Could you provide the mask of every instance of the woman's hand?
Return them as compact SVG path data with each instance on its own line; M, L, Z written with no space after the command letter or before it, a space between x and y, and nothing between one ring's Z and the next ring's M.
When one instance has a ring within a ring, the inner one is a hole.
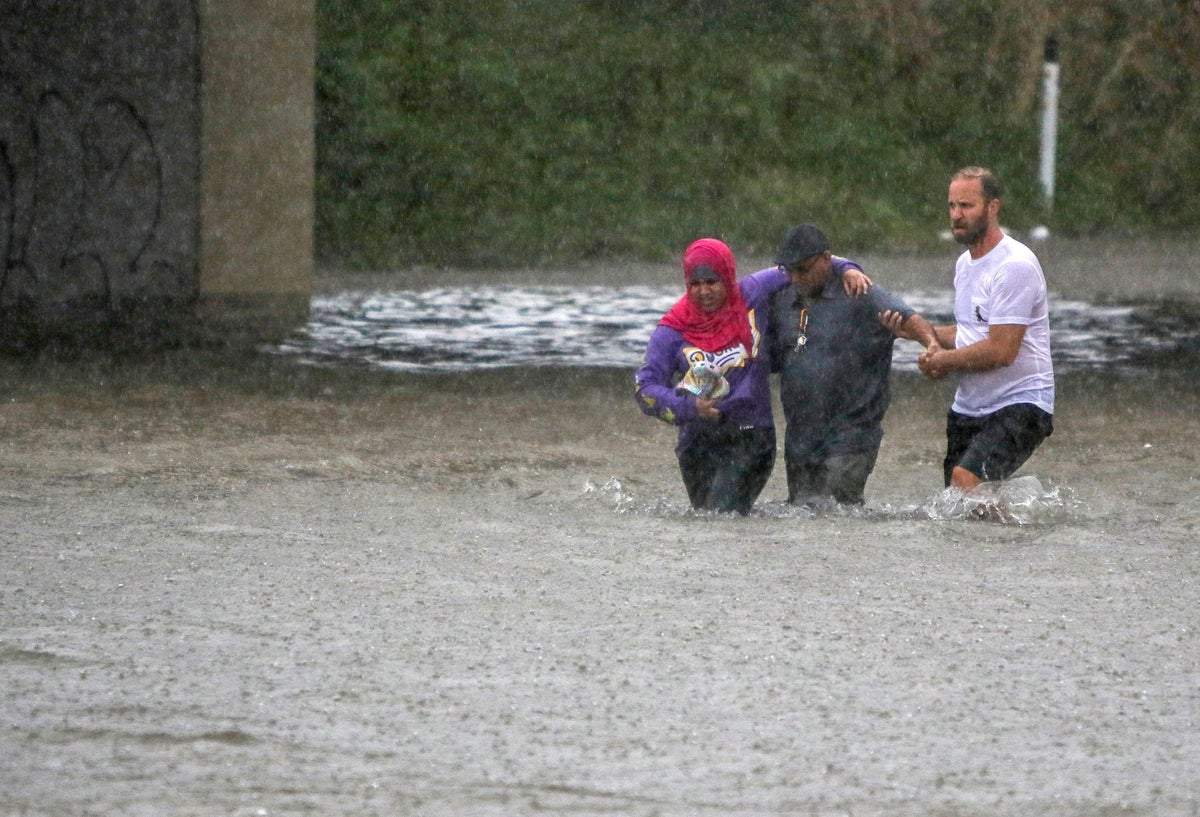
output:
M842 274L844 290L848 296L857 297L865 294L873 283L871 279L861 270L856 267L848 267Z
M701 419L709 421L718 419L720 416L720 411L715 406L714 401L703 398L697 398L695 402L696 406L697 416Z

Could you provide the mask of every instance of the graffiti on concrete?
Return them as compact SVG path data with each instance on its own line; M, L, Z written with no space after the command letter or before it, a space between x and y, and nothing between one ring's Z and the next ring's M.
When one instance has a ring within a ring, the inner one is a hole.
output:
M42 329L80 321L101 322L124 316L146 302L179 301L194 289L189 277L167 259L157 257L152 247L163 213L163 168L152 129L133 103L123 98L70 99L66 92L49 89L30 101L15 87L0 80L0 271L0 309Z

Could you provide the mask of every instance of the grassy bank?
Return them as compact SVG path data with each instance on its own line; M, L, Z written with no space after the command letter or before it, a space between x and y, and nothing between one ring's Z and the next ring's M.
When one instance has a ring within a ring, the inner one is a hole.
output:
M921 248L943 228L947 174L964 163L988 164L1007 182L1006 223L1017 229L1048 222L1060 234L1183 229L1200 223L1200 201L1189 194L1200 181L1200 51L1195 46L1200 23L1188 3L1064 2L1053 6L1012 2L768 2L761 0L436 0L397 2L319 0L317 242L323 261L358 267L545 264L602 258L671 259L697 235L718 235L743 252L768 252L790 223L820 221L842 248ZM1062 75L1057 192L1052 213L1045 207L1037 179L1043 43L1051 33L1061 41Z

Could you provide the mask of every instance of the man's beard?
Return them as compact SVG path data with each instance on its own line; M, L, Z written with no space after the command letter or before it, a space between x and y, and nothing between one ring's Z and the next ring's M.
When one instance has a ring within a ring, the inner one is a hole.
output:
M982 236L987 232L987 223L983 219L977 222L968 223L962 233L954 232L954 239L957 243L968 246L972 245Z

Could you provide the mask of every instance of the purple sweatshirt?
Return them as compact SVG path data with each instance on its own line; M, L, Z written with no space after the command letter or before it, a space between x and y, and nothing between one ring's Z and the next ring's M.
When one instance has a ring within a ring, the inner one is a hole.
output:
M686 342L678 330L659 324L651 334L643 364L635 374L636 400L643 413L679 426L677 453L687 449L699 430L717 422L741 428L774 428L769 383L770 364L768 352L763 346L770 296L790 284L785 272L772 268L745 277L738 282L749 315L754 345L750 353L740 344L715 353L705 352ZM721 413L720 421L706 421L698 418L693 394L676 394L675 385L698 360L707 360L721 368L730 386L730 394L714 403Z

